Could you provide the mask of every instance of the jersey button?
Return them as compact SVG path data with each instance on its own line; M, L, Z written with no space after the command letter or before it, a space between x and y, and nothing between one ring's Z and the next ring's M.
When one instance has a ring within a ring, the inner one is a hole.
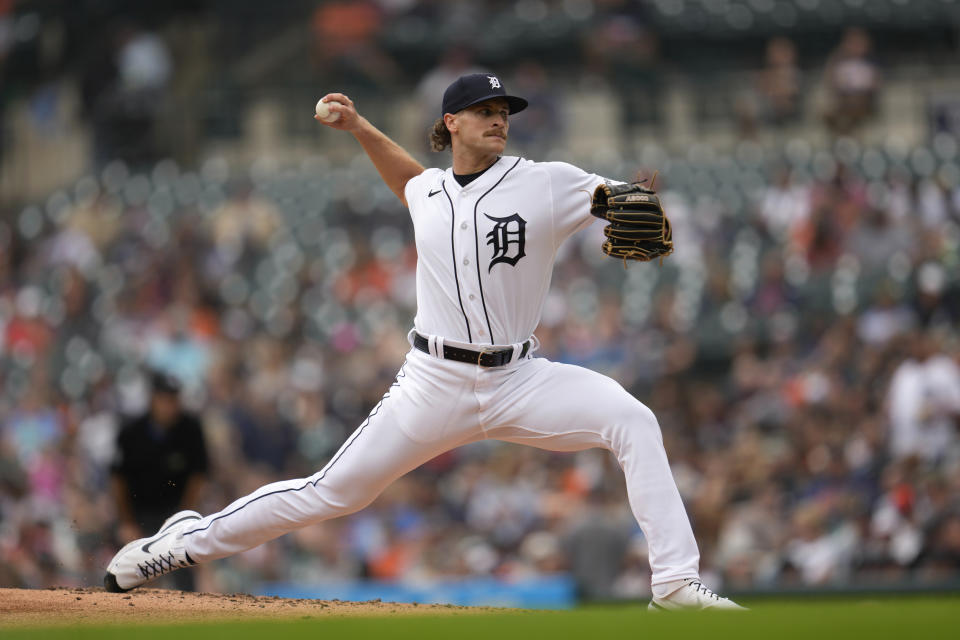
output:
M473 300L475 299L475 295L473 294L469 294L468 298L470 299L468 300Z
M466 222L462 222L462 223L460 226L462 227L460 228L466 230L468 226Z
M485 335L485 333L483 329L479 329L478 332L479 335Z
M463 265L469 265L470 262L468 258L464 258L463 261Z

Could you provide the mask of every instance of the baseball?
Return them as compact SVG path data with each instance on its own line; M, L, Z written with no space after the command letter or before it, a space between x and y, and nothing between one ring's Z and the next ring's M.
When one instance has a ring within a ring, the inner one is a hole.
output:
M316 106L316 114L323 122L333 122L340 118L340 112L332 112L329 107L330 103L324 102L321 99Z

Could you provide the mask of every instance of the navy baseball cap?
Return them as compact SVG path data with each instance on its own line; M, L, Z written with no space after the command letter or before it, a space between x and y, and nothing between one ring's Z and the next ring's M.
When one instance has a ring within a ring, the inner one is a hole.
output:
M150 387L154 394L162 394L175 395L179 394L181 387L180 381L174 376L163 371L157 370L153 370L149 371Z
M443 97L441 117L447 113L456 113L470 106L492 98L502 98L506 100L511 114L517 113L525 109L528 105L527 100L519 97L507 95L501 81L494 74L481 73L461 76L446 89Z

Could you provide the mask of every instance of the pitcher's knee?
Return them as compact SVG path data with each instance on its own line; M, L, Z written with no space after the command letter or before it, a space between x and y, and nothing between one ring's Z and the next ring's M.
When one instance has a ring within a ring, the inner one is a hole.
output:
M633 399L633 401L625 404L618 409L613 425L617 435L628 440L652 438L662 443L662 437L656 416L647 406Z
M373 502L383 489L379 487L374 487L360 483L348 484L325 484L321 482L315 485L317 512L316 517L322 520L348 515L364 508Z

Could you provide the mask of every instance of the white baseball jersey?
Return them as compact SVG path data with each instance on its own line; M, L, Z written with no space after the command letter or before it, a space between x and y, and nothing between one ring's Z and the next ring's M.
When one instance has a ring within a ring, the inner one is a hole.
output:
M540 163L506 155L474 181L462 188L455 179L452 170L428 169L408 182L404 191L415 229L418 258L416 331L426 336L433 335L464 343L508 345L527 341L538 324L551 278L555 253L564 240L596 219L589 212L593 190L606 179L563 162Z

